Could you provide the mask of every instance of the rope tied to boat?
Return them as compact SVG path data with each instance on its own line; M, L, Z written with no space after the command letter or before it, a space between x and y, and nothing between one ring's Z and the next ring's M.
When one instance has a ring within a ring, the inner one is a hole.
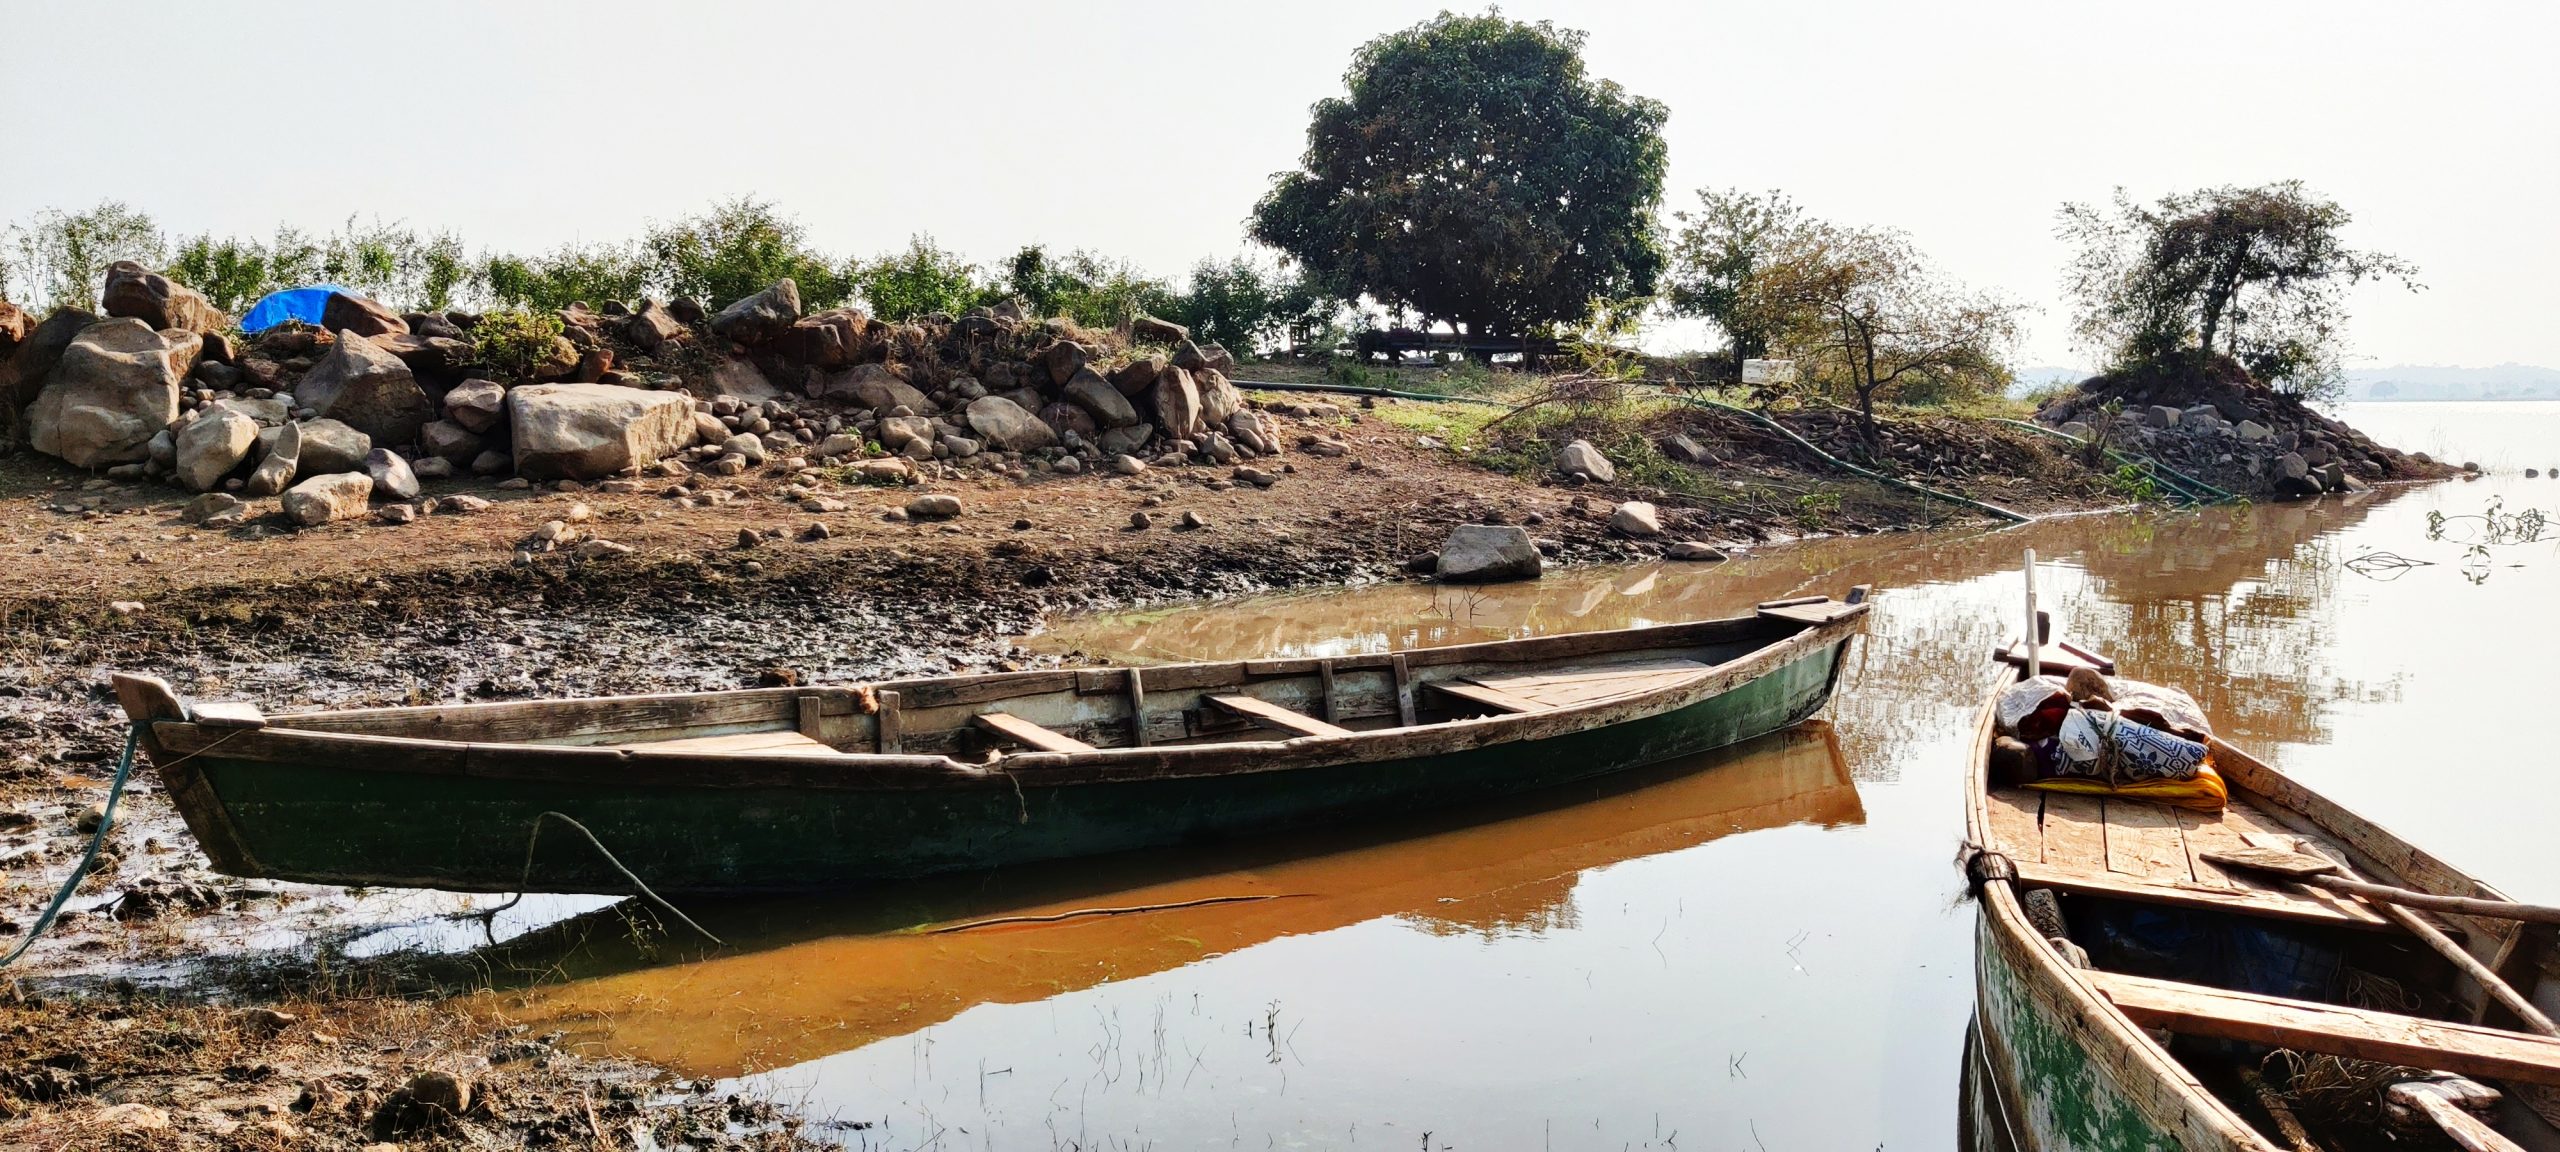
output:
M2013 882L2018 878L2014 862L2004 853L1967 840L1961 846L1957 858L1958 866L1966 877L1968 896L1978 899L1986 885L1994 881Z
M581 835L610 866L617 872L643 897L718 947L726 947L725 942L699 924L653 890L611 852L590 829L572 817L558 811L546 810L536 815L530 825L525 862L516 895L504 903L485 910L464 914L492 925L496 915L519 904L527 893L543 822L548 819L556 819Z
M64 881L50 902L18 943L4 956L0 956L0 967L4 967L22 957L52 925L95 863L114 821L115 811L127 785L143 730L143 722L135 721L128 725L128 733L99 822L80 861Z

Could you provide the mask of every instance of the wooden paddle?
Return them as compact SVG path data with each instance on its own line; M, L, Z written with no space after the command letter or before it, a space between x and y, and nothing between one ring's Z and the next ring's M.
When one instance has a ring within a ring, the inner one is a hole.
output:
M2272 848L2249 848L2207 851L2200 854L2207 862L2244 871L2277 875L2296 882L2374 901L2439 912L2540 924L2560 925L2560 908L2503 901L2438 895L2352 879L2340 874L2340 865L2324 857Z
M2243 850L2211 851L2200 854L2208 862L2281 875L2302 885L2328 888L2334 884L2350 886L2333 890L2353 893L2407 931L2416 936L2473 979L2489 995L2511 1011L2533 1031L2545 1036L2560 1037L2560 1027L2480 960L2409 908L2413 906L2514 919L2513 909L2532 907L2501 902L2437 896L2350 879L2343 865L2315 851L2252 848ZM2451 903L2457 906L2423 905L2410 898ZM2459 905L2477 905L2485 911L2473 911ZM2542 908L2535 911L2552 914L2553 909Z
M2430 1123L2465 1152L2523 1152L2522 1147L2504 1137L2473 1112L2492 1108L2500 1096L2496 1090L2465 1078L2449 1077L2436 1079L2405 1081L2388 1087L2382 1095L2387 1107L2411 1114L2407 1122L2413 1125L2419 1117Z

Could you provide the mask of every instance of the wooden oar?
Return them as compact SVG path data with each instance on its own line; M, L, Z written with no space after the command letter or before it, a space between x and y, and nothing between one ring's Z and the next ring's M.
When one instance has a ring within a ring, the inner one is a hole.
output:
M2412 1121L2422 1117L2465 1152L2523 1152L2521 1147L2500 1134L2463 1105L2493 1106L2500 1095L2493 1089L2465 1078L2452 1078L2406 1081L2388 1087L2383 1094L2385 1105L2410 1112Z
M2375 901L2439 912L2540 924L2560 925L2560 908L2503 901L2439 895L2352 879L2340 874L2340 866L2327 858L2278 849L2252 847L2239 849L2206 851L2200 854L2205 861L2245 871L2277 875L2304 884Z
M2560 1038L2560 1026L2466 949L2399 902L2358 891L2354 894L2425 943L2476 981L2482 989L2539 1034ZM2416 896L2426 895L2331 875L2345 872L2345 866L2313 851L2287 852L2280 850L2256 849L2245 851L2216 851L2200 854L2209 862L2284 874L2299 884L2322 887L2320 880L2344 880L2360 888ZM2514 907L2491 901L2475 901L2490 907ZM2306 863L2278 858L2303 857ZM2456 899L2448 897L2427 897L2431 899Z

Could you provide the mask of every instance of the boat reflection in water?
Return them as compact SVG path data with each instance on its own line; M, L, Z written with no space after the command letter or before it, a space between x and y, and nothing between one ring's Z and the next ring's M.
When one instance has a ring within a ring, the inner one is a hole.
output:
M1742 745L1419 825L1411 821L1277 840L901 887L894 893L814 913L806 900L692 910L731 947L698 960L653 965L628 942L591 943L549 971L571 981L487 995L507 1017L697 1076L727 1077L793 1065L921 1030L979 1005L1029 1002L1162 971L1278 939L1396 917L1435 934L1534 935L1571 921L1573 891L1585 871L1762 828L1860 825L1865 813L1829 724L1817 721ZM522 964L540 942L519 941L505 950Z

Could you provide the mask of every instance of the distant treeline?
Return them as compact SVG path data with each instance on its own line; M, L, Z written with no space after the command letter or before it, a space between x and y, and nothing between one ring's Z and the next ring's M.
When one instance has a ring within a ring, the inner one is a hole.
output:
M1183 283L1145 274L1128 263L1082 250L1055 256L1040 245L1024 246L1000 267L981 267L917 234L904 249L864 259L822 252L809 243L803 224L763 202L740 198L652 228L632 241L565 246L532 254L477 249L455 234L353 218L327 231L280 226L270 238L203 235L169 237L148 214L113 200L81 212L49 210L0 230L0 297L38 310L63 305L94 306L110 263L136 260L196 289L235 316L272 291L316 283L336 284L402 309L562 308L572 303L692 296L717 306L754 293L781 277L795 279L807 308L853 304L893 321L1018 298L1042 316L1068 316L1087 326L1110 327L1142 312L1185 324L1204 339L1238 350L1269 348L1284 339L1334 341L1345 311L1272 263L1249 256L1200 260Z

